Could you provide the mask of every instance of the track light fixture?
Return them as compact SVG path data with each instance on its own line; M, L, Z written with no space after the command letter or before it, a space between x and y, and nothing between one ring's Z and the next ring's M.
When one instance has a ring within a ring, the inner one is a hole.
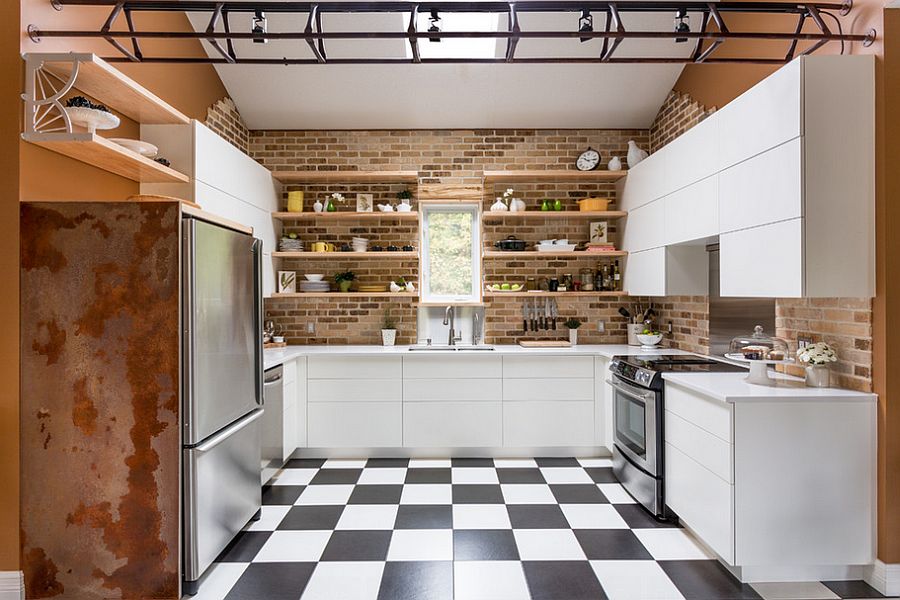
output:
M430 12L429 20L431 24L427 31L430 33L440 33L441 31L440 22L441 24L441 18L437 9L432 9ZM441 42L441 37L429 37L429 42Z
M579 22L579 32L584 33L589 33L594 31L592 14L587 10L583 8ZM581 37L580 42L586 42L593 38L587 37Z
M253 42L256 43L267 44L268 40L264 37L267 32L267 21L265 13L261 10L256 10L252 19L252 24L251 33L258 37L253 37Z
M679 8L676 12L675 21L675 32L680 33L690 33L689 17L686 8ZM688 41L688 38L684 37L675 37L675 43L684 43Z

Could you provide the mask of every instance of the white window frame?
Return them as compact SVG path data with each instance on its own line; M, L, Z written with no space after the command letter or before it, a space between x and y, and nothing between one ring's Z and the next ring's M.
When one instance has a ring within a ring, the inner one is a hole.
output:
M421 269L420 278L420 302L426 304L469 304L480 303L482 298L481 243L480 203L474 202L420 202L421 219L420 236ZM473 267L472 272L472 292L468 295L432 295L429 279L430 275L429 230L429 218L431 214L450 213L462 213L470 213L472 228L472 251L471 258Z

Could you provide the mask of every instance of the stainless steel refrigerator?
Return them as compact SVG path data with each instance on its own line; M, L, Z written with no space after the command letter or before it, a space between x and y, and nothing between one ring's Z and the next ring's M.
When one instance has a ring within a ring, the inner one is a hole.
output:
M260 466L261 454L261 417L263 413L262 314L261 283L261 241L249 235L194 218L185 218L182 224L182 280L183 496L183 590L187 595L196 593L197 582L218 555L249 521L258 517L261 506Z

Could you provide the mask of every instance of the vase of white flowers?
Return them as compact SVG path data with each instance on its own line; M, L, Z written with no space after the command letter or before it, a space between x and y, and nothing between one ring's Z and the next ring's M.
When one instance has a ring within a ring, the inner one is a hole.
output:
M809 344L797 350L797 357L800 362L805 365L806 375L806 384L810 387L829 387L830 383L830 371L828 367L829 364L837 361L837 357L835 352L826 342L817 342L819 343Z
M345 198L342 194L338 193L332 193L326 200L326 204L325 208L326 212L337 212L337 204L345 204Z

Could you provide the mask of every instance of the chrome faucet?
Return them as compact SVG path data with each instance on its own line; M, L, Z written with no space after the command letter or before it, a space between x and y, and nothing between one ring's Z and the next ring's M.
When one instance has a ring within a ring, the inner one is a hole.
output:
M457 341L461 341L461 336L458 336L455 330L455 307L451 305L446 307L445 316L443 322L444 325L449 325L449 337L448 344L451 346L455 346Z
M473 345L478 346L481 340L481 317L476 309L473 313Z

